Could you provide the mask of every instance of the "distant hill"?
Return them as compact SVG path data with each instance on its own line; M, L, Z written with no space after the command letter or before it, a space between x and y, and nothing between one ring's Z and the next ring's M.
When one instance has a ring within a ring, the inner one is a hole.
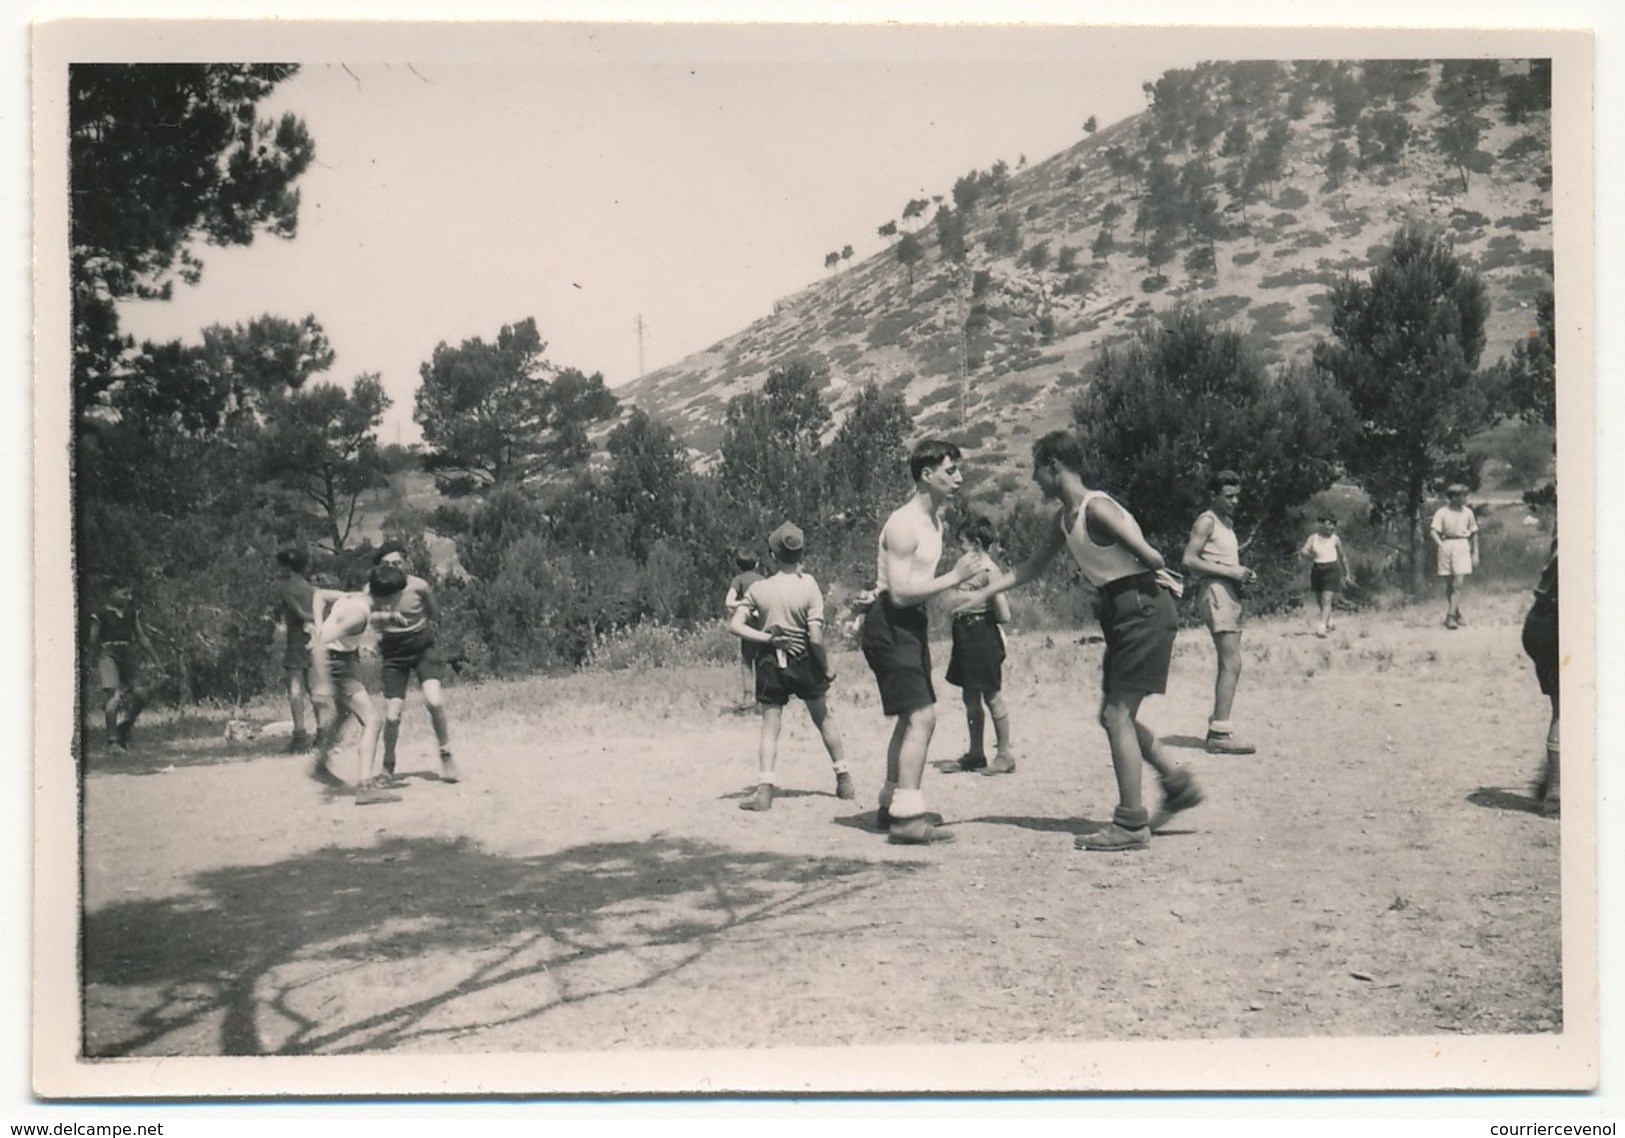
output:
M903 393L920 430L953 438L965 447L973 482L1005 492L1026 485L1030 439L1070 420L1070 407L1102 346L1122 343L1176 305L1195 307L1241 332L1267 364L1305 359L1315 339L1330 335L1327 290L1345 274L1365 274L1403 221L1422 221L1447 232L1459 256L1486 281L1491 308L1483 365L1492 363L1535 327L1535 298L1552 284L1550 77L1530 61L1215 63L1167 73L1151 86L1152 107L1028 168L971 171L916 218L900 221L904 203L877 203L875 225L898 222L893 246L781 301L775 312L709 348L617 389L622 400L669 424L704 461L716 452L727 400L758 385L773 366L803 358L827 365L836 424L863 384ZM911 277L895 243L913 238L922 248ZM958 225L962 228L963 262L944 254Z

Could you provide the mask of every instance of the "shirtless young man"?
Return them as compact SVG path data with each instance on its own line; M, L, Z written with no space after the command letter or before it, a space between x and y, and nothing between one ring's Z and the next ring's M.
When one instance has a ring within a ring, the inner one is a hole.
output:
M962 484L958 446L945 440L927 439L913 447L909 468L916 487L913 496L890 515L880 534L877 556L877 594L860 631L862 651L877 680L884 714L897 717L888 747L886 781L879 797L878 826L889 831L889 840L897 845L952 841L952 835L927 820L921 781L936 718L925 603L932 597L955 588L986 567L984 554L968 551L947 574L936 575L943 548L943 510Z

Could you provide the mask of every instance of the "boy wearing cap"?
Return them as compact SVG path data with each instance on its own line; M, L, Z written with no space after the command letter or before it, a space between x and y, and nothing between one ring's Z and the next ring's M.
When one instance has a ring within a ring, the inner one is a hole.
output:
M1479 560L1478 534L1479 528L1473 510L1465 504L1467 486L1457 482L1447 487L1447 503L1433 514L1428 536L1437 549L1437 575L1446 579L1447 612L1444 627L1456 630L1463 621L1459 605L1460 594L1467 576L1471 575Z
M763 579L756 554L747 549L741 548L735 552L734 559L737 572L730 582L724 602L730 629L736 612L740 607L749 608L745 598L750 586ZM740 645L740 659L742 699L736 710L740 713L755 709L755 662L758 651L756 643L741 638Z
M814 578L800 570L806 542L801 529L787 522L771 533L768 544L776 563L776 574L748 585L744 602L733 609L728 630L755 649L755 697L761 708L758 784L752 796L739 806L750 811L770 810L776 786L775 764L783 710L792 694L801 699L821 736L835 772L837 798L848 800L855 798L854 784L843 756L842 741L826 697L831 677L824 642L824 608L822 592ZM761 627L751 625L754 612Z
M1256 581L1256 572L1240 563L1240 548L1234 528L1234 513L1240 498L1240 474L1224 469L1210 478L1211 506L1194 521L1182 559L1182 566L1197 579L1196 606L1214 642L1217 662L1214 701L1205 742L1207 752L1234 755L1255 753L1255 747L1234 737L1230 719L1242 666L1240 647L1242 612L1239 587Z
M396 747L409 679L415 671L438 744L441 781L456 783L461 777L452 758L442 684L443 667L436 651L431 622L435 611L430 585L423 578L410 574L404 547L397 541L387 541L374 556L375 567L391 567L399 572L400 584L396 587L394 574L387 577L385 586L375 579L369 584L374 626L378 629L385 707L383 729L385 777L395 776Z
M373 606L367 594L315 589L312 604L317 627L311 641L312 662L311 673L312 698L318 709L317 758L310 774L315 780L335 786L339 781L329 768L330 756L347 716L354 716L361 726L354 800L358 806L400 801L400 796L384 788L374 768L381 723L361 674L360 647L370 622ZM368 587L376 583L404 585L404 575L396 568L379 566L374 568Z
M104 694L104 717L108 750L127 754L130 732L149 695L142 677L142 658L136 654L138 648L156 669L159 660L133 599L133 589L126 584L112 589L108 603L90 615L87 656L96 658L99 682Z
M963 481L959 447L945 440L927 439L914 446L908 465L915 488L912 497L890 515L881 532L877 552L876 597L863 621L860 646L878 684L883 713L897 718L888 746L886 783L881 792L877 823L897 845L952 841L953 835L927 820L921 782L935 722L926 604L932 597L953 589L987 567L981 552L966 552L948 573L936 575L943 548L943 511Z

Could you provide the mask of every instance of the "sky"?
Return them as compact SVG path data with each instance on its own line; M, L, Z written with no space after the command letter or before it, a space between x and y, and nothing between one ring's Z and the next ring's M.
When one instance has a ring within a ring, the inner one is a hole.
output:
M292 241L262 235L248 248L201 248L204 274L198 286L176 285L174 300L125 304L120 318L137 339L197 341L205 325L243 323L263 313L319 319L337 353L330 382L377 371L394 402L381 438L413 442L412 395L436 344L495 337L501 326L534 316L555 364L601 373L612 387L705 348L772 311L774 301L826 276L825 255L851 244L858 260L885 247L877 227L898 217L909 198L949 194L956 177L997 162L1037 162L1084 138L1082 124L1093 114L1102 127L1146 108L1141 84L1202 57L1165 42L1068 31L616 29L577 29L531 34L522 52L510 41L494 62L357 46L337 62L311 62L262 104L262 118L290 111L303 118L316 144L316 160L302 178L298 234Z

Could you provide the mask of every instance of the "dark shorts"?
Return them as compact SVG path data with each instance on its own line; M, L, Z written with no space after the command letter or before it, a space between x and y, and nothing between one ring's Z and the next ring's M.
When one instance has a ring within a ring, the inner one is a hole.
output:
M887 594L882 593L870 608L861 630L861 647L865 658L876 678L884 714L890 717L934 705L935 696L931 673L927 615L923 606L903 607L894 605Z
M785 706L792 695L805 701L824 698L829 688L829 681L823 669L809 652L798 658L787 658L785 667L781 668L778 663L777 653L771 650L759 651L754 665L757 702L762 704L781 707Z
M367 692L362 662L358 651L329 651L327 655L328 671L331 678L336 702L347 708L359 696L365 696Z
M102 645L98 661L98 673L100 686L105 690L136 686L141 677L141 656L135 644L125 643L111 643Z
M760 646L755 642L740 638L740 656L742 664L753 668L760 652Z
M311 655L306 634L295 632L290 635L284 649L283 658L283 668L288 671L303 671L311 665Z
M1095 609L1106 644L1103 666L1103 689L1107 694L1120 693L1163 694L1166 688L1178 622L1177 607L1171 594L1157 584L1149 573L1112 583L1100 590Z
M443 665L434 650L435 641L432 633L428 628L399 636L379 636L383 696L387 699L404 699L410 677L415 671L420 683L443 678Z
M1341 591L1343 580L1341 562L1314 563L1311 570L1311 590L1316 593Z
M1525 619L1522 630L1522 645L1533 662L1541 691L1548 696L1557 696L1559 692L1560 659L1558 635L1558 617L1556 611L1543 611L1537 608L1531 610Z
M978 614L970 617L955 617L952 627L952 651L945 678L950 683L969 690L998 692L1002 686L1002 666L1006 653L998 623L991 614Z

